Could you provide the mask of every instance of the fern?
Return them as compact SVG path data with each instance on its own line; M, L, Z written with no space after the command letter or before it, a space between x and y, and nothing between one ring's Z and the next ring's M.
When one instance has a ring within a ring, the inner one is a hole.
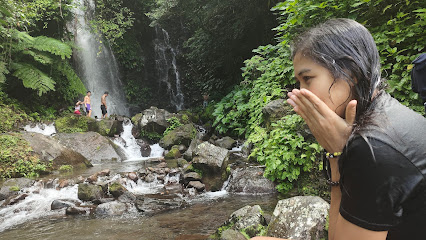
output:
M59 56L63 59L68 58L70 58L72 54L72 49L69 45L58 40L53 38L51 38L44 36L41 36L34 38L33 46L32 47L38 50L48 52L55 55Z
M23 81L24 87L33 89L38 91L39 96L51 90L55 90L54 86L55 82L51 78L41 71L32 65L28 64L13 63L11 66L15 71L12 75Z
M55 67L62 75L66 77L68 81L70 86L69 91L73 91L80 94L84 94L86 93L86 89L80 78L77 75L74 70L67 61L63 61L60 63L55 65Z
M2 61L0 61L0 83L4 83L6 79L5 75L9 73L9 72L6 66L6 63Z
M50 64L54 63L53 62L52 58L47 54L42 52L29 50L25 50L21 52L24 54L26 54L31 56L35 59L34 60L45 65Z

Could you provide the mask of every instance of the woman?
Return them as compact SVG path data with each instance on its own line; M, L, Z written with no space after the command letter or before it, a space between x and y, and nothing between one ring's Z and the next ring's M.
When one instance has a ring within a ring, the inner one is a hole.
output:
M426 119L402 105L382 90L382 79L380 75L380 58L373 38L366 28L353 20L345 19L333 19L307 31L296 39L292 46L295 77L300 84L300 89L295 89L288 94L288 102L305 121L318 142L327 152L330 178L327 182L331 185L331 204L329 214L329 240L369 239L373 240L396 239L426 239ZM272 239L258 237L254 239Z

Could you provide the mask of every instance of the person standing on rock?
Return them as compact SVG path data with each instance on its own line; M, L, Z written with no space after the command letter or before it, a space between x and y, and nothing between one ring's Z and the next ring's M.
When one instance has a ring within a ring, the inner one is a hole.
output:
M331 190L328 237L329 240L422 240L426 238L426 118L403 105L383 90L384 80L381 76L380 57L372 35L364 26L351 19L332 19L309 30L298 37L291 46L295 78L300 84L300 89L294 89L288 93L288 102L297 114L303 118L317 141L325 150L323 164ZM256 240L274 238L256 237Z
M109 94L108 91L105 91L101 98L101 104L102 118L106 118L107 116L107 109L106 98Z
M91 101L90 97L91 95L91 91L87 91L87 94L84 98L84 103L86 108L87 116L90 117L91 117L91 111L92 113L91 105Z

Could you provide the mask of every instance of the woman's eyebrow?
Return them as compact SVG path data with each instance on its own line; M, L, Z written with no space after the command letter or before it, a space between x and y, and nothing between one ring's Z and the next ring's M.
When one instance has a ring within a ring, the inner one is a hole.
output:
M302 69L298 74L299 76L307 72L311 71L311 69Z

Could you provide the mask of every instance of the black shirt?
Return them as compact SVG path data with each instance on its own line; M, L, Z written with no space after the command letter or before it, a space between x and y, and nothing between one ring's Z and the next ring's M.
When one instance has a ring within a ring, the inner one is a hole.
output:
M372 118L373 122L362 131L352 136L343 152L339 162L341 177L341 186L342 196L340 210L340 214L348 221L363 228L376 231L389 231L387 239L426 239L426 119L402 105L385 93L381 93L378 98Z

